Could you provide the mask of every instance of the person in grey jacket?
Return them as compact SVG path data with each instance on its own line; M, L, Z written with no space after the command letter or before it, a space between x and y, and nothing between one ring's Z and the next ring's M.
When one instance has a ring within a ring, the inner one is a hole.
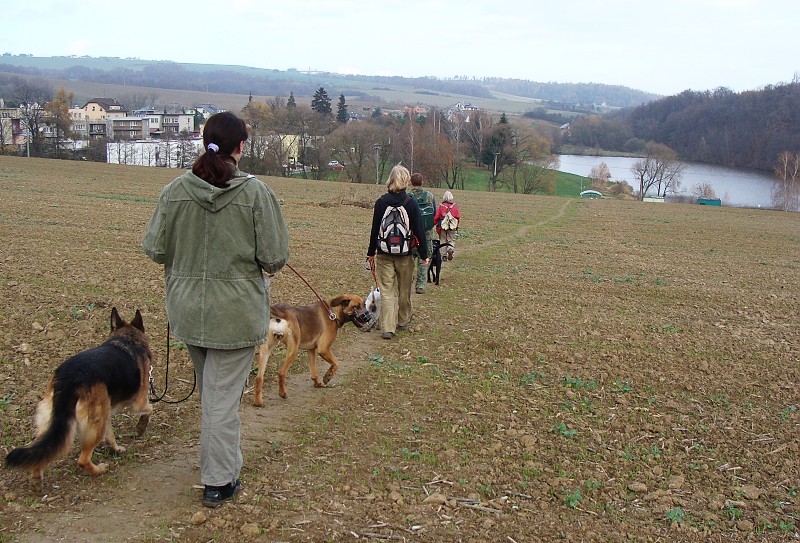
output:
M197 158L191 169L163 188L142 242L145 253L155 262L164 265L167 315L173 335L186 344L195 369L202 407L200 479L204 486L203 505L215 508L240 490L239 476L243 461L240 445L239 407L257 346L265 341L269 316L269 295L263 273L274 274L288 262L288 231L277 198L270 188L254 176L239 171L238 166L248 135L246 124L233 113L223 112L211 116L206 123L203 134L204 153Z

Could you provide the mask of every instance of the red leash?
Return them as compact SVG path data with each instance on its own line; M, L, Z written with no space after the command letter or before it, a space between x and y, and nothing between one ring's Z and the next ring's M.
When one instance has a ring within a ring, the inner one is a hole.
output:
M332 322L336 320L336 315L329 307L307 280L298 272L287 262L286 266L298 276L310 289L314 293L325 309L328 313L329 318Z

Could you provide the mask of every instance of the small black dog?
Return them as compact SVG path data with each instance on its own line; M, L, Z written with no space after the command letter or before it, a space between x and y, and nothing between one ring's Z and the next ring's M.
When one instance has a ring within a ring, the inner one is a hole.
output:
M439 285L440 274L441 270L442 262L441 248L439 240L432 240L432 253L430 257L430 262L428 270L427 282Z

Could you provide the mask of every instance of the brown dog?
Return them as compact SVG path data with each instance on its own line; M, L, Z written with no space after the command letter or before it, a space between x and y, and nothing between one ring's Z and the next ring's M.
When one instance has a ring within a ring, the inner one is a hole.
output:
M352 322L361 329L371 321L369 311L365 308L364 299L356 295L346 294L307 306L297 307L285 304L275 304L270 306L271 317L266 342L259 347L259 361L255 387L253 405L259 407L263 406L263 398L262 394L265 369L271 352L280 342L287 346L287 356L278 374L279 396L287 399L285 384L288 369L297 356L300 349L306 350L312 379L315 387L323 387L331 380L338 368L338 361L331 348L341 327L348 322ZM316 363L317 354L331 365L321 382Z
M92 457L95 449L104 439L112 451L120 454L126 450L117 444L111 424L112 416L126 406L141 415L137 429L139 436L145 431L153 408L148 399L148 386L152 355L144 329L141 313L137 310L134 318L129 324L119 316L117 309L113 308L111 314L111 334L103 344L70 357L55 370L46 388L44 397L38 405L36 415L37 437L29 447L17 448L8 453L5 466L30 470L34 485L41 491L44 468L71 450L74 434L78 433L81 443L78 465L93 476L107 471L107 463L93 464Z

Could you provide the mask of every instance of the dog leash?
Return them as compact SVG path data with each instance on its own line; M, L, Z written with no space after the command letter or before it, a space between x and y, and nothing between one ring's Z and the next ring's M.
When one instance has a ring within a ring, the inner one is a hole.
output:
M379 288L378 285L375 268L374 261L373 259L373 261L370 265L371 274L376 288Z
M336 315L330 308L308 281L287 262L286 266L298 276L310 289L312 291L328 313L328 316L331 321L336 321Z
M164 390L161 396L155 397L157 393L154 383L154 379L152 375L152 366L151 364L149 377L150 389L150 393L153 397L149 399L150 403L155 403L162 401L167 404L177 404L186 401L193 393L196 387L197 381L197 375L193 370L194 382L191 390L182 400L165 400L164 398L167 392L168 388L169 363L170 359L170 325L168 321L167 326L167 347L165 367L165 379Z
M152 365L151 365L149 378L151 398L148 400L152 403L156 403L162 401L167 404L175 404L184 402L192 395L196 387L197 378L196 373L193 373L194 377L194 382L191 390L182 400L168 400L164 399L168 389L169 377L170 345L170 325L168 321L167 326L167 349L165 367L165 381L164 390L161 396L155 397L157 393L154 383L154 379L152 375ZM313 292L328 313L329 318L332 322L336 320L336 315L305 278L290 265L286 262L286 266L296 274ZM373 277L375 272L373 268Z

